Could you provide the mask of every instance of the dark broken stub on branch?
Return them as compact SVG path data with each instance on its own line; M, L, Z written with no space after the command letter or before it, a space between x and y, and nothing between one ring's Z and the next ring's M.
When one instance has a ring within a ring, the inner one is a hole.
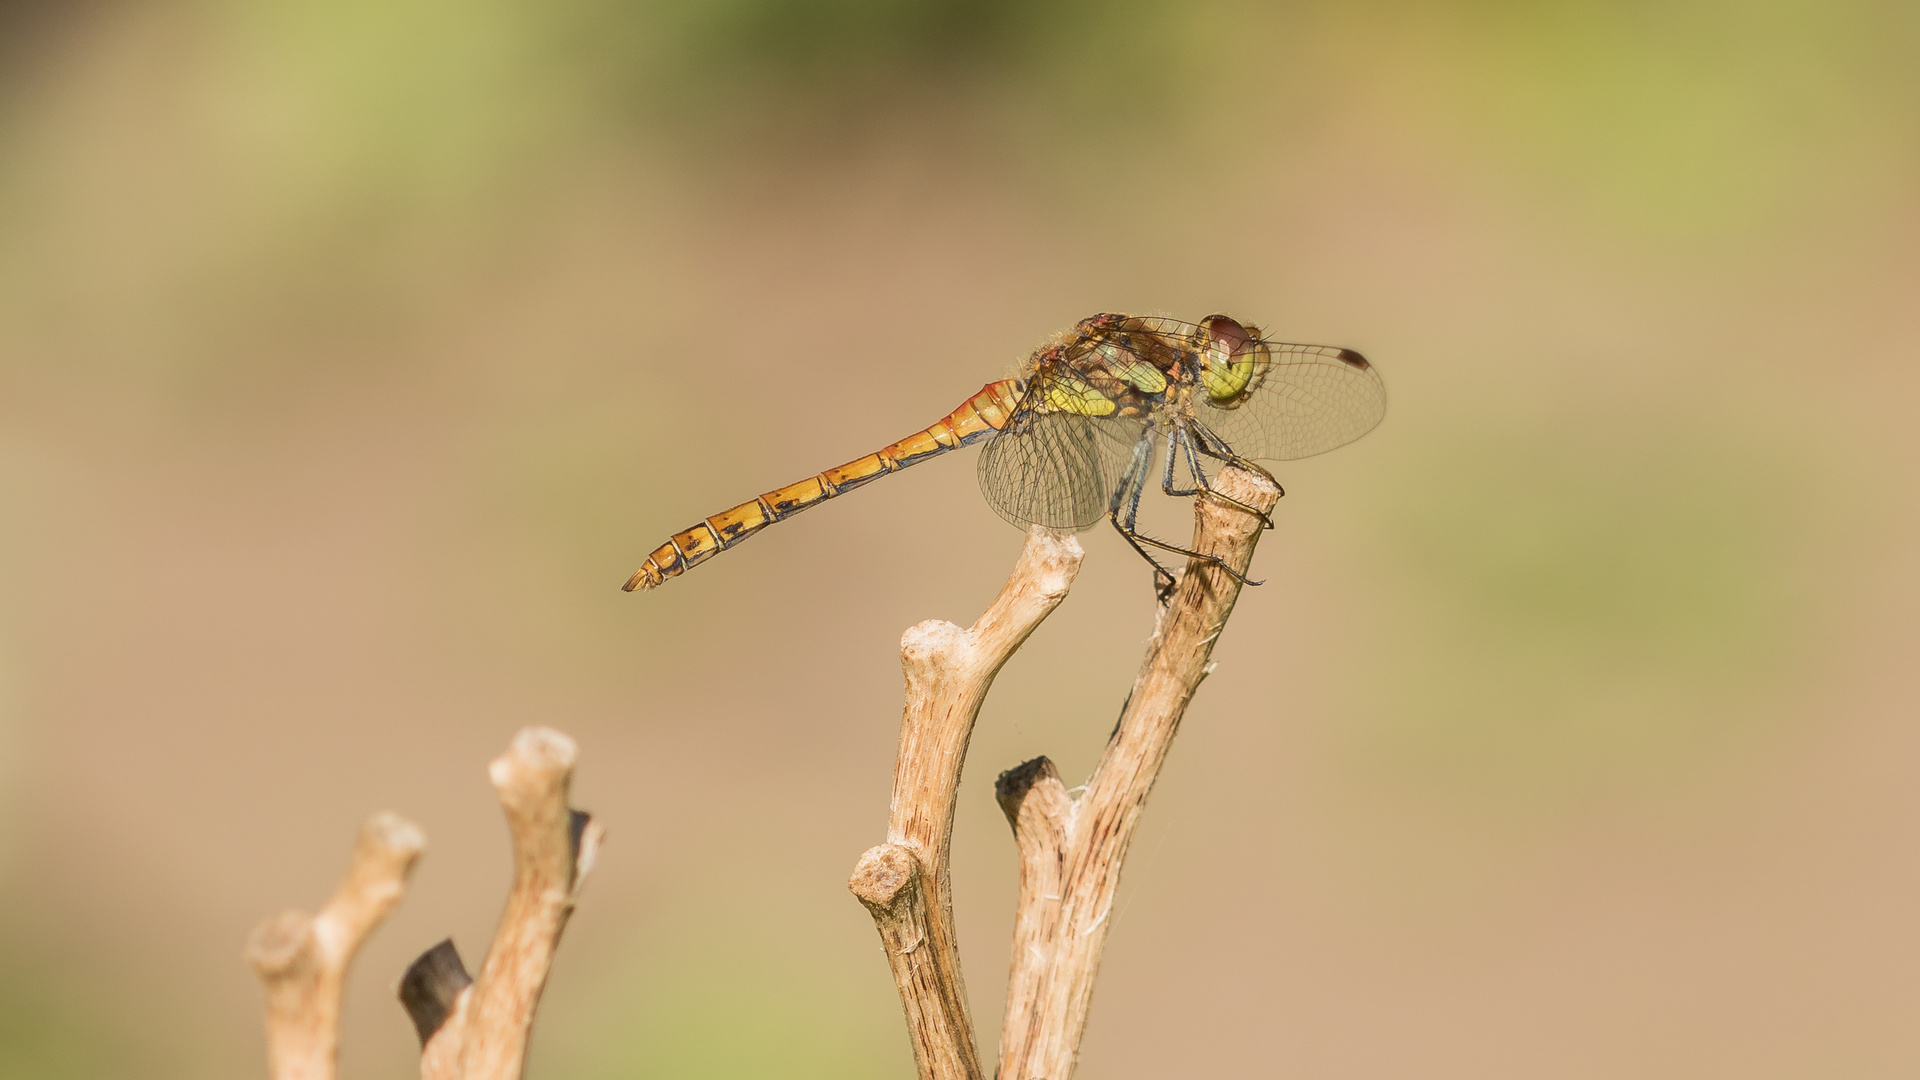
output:
M1141 668L1108 745L1081 795L1069 795L1050 760L1037 758L1001 774L995 789L1020 851L1020 891L997 1076L1011 1080L1067 1080L1074 1070L1122 864L1148 796L1192 695L1210 670L1210 653L1234 606L1265 519L1281 493L1268 476L1229 466L1217 478L1219 499L1203 497L1195 503L1194 557L1167 595ZM1035 527L1006 586L973 627L965 630L938 620L911 627L902 638L902 656L907 685L887 842L864 854L848 885L875 919L902 1003L922 1080L982 1079L953 930L948 854L959 777L973 724L997 671L1066 595L1082 552L1072 536Z
M1016 818L1022 802L1035 783L1044 779L1059 780L1057 769L1049 758L1043 755L1020 764L998 775L995 785L996 800L1010 819Z
M473 983L452 940L448 937L418 957L402 976L398 988L399 999L414 1024L423 1048L452 1013L460 995Z
M515 872L506 907L478 977L470 976L450 939L440 942L411 964L398 983L398 995L422 1040L420 1070L423 1080L515 1080L522 1075L530 1031L555 950L604 835L587 814L566 805L577 750L571 738L550 728L523 729L489 771L509 824ZM247 952L267 989L270 1074L274 1080L333 1080L340 988L352 951L399 900L400 888L425 842L416 827L392 815L377 815L367 823L346 880L321 916L281 915L259 928ZM319 933L311 925L333 918Z

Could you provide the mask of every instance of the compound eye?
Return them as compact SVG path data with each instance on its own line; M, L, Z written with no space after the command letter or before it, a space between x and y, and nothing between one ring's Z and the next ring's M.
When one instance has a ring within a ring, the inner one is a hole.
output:
M1226 315L1213 315L1201 323L1210 336L1199 373L1199 381L1215 405L1224 408L1238 407L1244 396L1264 374L1265 350L1256 333Z
M1213 339L1226 347L1225 352L1229 355L1243 353L1256 336L1239 322L1226 315L1217 314L1207 317L1201 324L1211 335Z

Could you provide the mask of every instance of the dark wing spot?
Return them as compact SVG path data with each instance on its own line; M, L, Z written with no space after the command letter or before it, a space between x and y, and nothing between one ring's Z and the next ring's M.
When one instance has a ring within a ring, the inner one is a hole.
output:
M1368 360L1359 352L1349 349L1342 348L1339 352L1338 357L1342 362L1359 369L1368 369L1370 365Z

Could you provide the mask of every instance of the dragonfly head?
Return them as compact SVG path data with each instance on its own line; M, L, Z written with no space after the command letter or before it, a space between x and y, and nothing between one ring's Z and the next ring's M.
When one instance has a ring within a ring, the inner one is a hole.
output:
M1246 326L1228 316L1218 314L1207 317L1201 324L1206 333L1200 359L1199 380L1214 405L1230 409L1239 404L1264 378L1270 355L1257 327Z

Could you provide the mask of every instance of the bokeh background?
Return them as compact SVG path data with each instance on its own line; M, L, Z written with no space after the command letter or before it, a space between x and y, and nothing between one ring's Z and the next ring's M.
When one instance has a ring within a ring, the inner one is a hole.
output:
M901 1077L913 1069L882 955L844 876L883 829L899 705L897 634L925 617L970 621L996 590L1022 542L977 497L970 454L953 455L800 518L648 596L616 588L669 531L918 429L1072 321L1100 310L1241 315L1285 338L1359 347L1387 376L1388 421L1351 448L1281 470L1290 493L1154 799L1128 871L1083 1057L1087 1077L1907 1077L1920 1057L1920 8L1887 0L1321 2L910 0L5 0L0 29L0 1077L259 1077L258 993L238 951L257 918L326 897L363 816L390 807L422 823L432 844L409 899L364 953L351 982L342 1067L347 1078L408 1075L414 1043L389 987L408 959L446 933L481 955L508 879L505 840L483 766L522 724L555 724L583 744L576 798L610 827L609 846L560 955L537 1035L534 1077ZM1002 674L973 745L955 852L960 933L985 1054L994 1049L1016 868L990 780L1038 752L1084 776L1118 710L1152 620L1147 574L1115 537L1098 531L1075 593Z

